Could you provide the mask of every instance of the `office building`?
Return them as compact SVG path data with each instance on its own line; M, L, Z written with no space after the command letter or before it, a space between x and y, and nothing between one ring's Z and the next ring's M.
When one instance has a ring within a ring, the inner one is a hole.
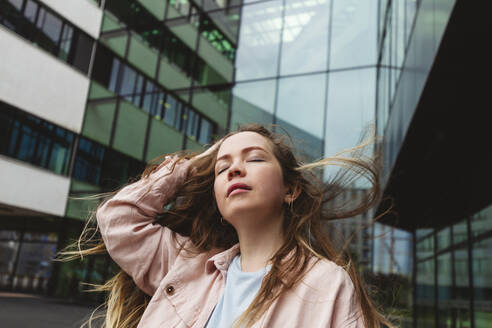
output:
M410 317L403 324L412 327L485 327L492 322L490 300L491 198L488 191L490 159L486 121L487 90L477 82L490 68L485 50L487 5L455 0L266 0L262 1L182 0L80 0L71 2L51 0L0 0L0 171L2 187L0 194L0 287L21 291L49 292L62 297L80 297L79 282L102 283L117 270L108 257L94 257L82 262L52 263L53 255L78 235L98 201L77 198L112 190L136 177L150 160L160 155L184 149L197 150L242 123L255 122L275 125L276 130L291 135L302 160L309 161L355 146L366 126L375 122L378 134L384 137L380 150L384 153L383 194L394 201L393 212L371 226L371 219L387 210L389 204L383 201L373 213L336 224L346 240L358 231L350 245L362 266L377 273L401 275L411 280ZM356 185L348 196L357 199L364 185ZM328 167L324 173L327 179L335 171Z
M312 160L355 145L364 127L374 121L376 70L377 2L354 0L278 1L202 1L112 0L100 1L80 0L75 4L46 0L1 0L0 43L3 50L0 74L2 183L5 187L0 195L1 211L1 286L15 290L50 291L59 296L77 294L79 280L98 284L107 279L114 269L108 257L95 257L81 263L54 263L50 261L54 253L78 236L84 224L98 202L78 199L89 195L113 190L137 176L148 162L159 155L184 149L196 150L241 123L255 122L276 124L276 128L291 135L303 160Z
M492 197L489 189L492 178L490 171L492 161L488 120L489 86L482 77L489 76L491 71L490 53L486 44L491 25L488 16L491 6L487 2L419 0L415 1L380 1L378 41L377 127L384 138L383 148L385 161L383 177L385 195L393 204L392 214L384 216L382 222L406 231L412 235L412 284L413 288L412 327L490 327L492 323L492 251ZM384 212L390 207L390 202L382 202L376 214Z

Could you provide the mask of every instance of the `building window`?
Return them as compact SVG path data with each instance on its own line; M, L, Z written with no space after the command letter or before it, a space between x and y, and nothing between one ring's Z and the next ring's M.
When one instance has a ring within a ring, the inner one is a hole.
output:
M210 143L212 138L213 128L212 123L208 120L204 118L201 119L199 142L203 144L205 144Z
M123 98L127 101L132 103L155 118L160 119L177 130L182 131L195 140L204 143L210 142L214 129L213 123L191 108L185 114L183 102L173 95L169 93L156 83L156 81L147 77L134 68L123 62L104 46L99 45L96 53L93 74L93 78L107 88ZM184 115L190 118L184 124L183 119ZM220 97L223 93L215 93ZM203 125L203 134L201 131Z
M164 116L164 121L168 124L174 127L178 130L181 130L182 108L182 103L178 101L175 97L169 94L168 95L166 99L166 100Z
M113 190L128 182L128 178L134 178L141 174L145 167L145 163L108 148L96 142L86 138L80 137L74 165L73 177L81 181L100 186L105 190Z
M0 103L0 128L2 132L0 142L0 153L4 155L24 161L40 167L48 169L58 174L67 175L74 136L71 132L34 116L20 111L4 103Z
M192 110L188 108L187 107L185 116L186 124L186 135L190 137L194 140L198 140L199 117L197 113Z
M0 1L0 23L28 40L84 73L87 74L94 40L86 34L74 26L57 14L37 1L30 0L24 1L19 0L17 1Z
M87 182L95 185L99 185L101 178L101 171L105 148L100 144L93 142L86 138L80 137L74 166L73 177L79 180Z
M8 2L10 2L17 10L21 10L23 2L23 0L8 0Z

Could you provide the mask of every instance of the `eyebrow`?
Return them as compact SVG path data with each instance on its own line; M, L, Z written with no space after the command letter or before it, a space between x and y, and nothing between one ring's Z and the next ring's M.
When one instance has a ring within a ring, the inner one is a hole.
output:
M260 150L266 153L268 153L266 150L261 147L257 146L250 146L252 147L247 147L243 149L242 149L241 153L244 153L242 154L249 152L253 150ZM218 158L217 158L216 162L223 160L227 158L230 158L231 156L230 154L227 154L223 155Z

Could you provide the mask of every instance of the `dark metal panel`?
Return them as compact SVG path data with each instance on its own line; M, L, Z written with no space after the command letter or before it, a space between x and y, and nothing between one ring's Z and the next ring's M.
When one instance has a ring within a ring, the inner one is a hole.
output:
M490 76L492 70L491 53L486 48L484 40L488 38L487 34L491 29L491 20L484 17L490 4L477 5L464 1L457 1L420 98L416 104L414 114L409 116L403 112L413 110L413 97L419 93L418 77L414 76L417 82L408 81L402 82L401 86L408 87L408 92L398 90L397 97L404 95L403 100L394 102L400 106L393 108L386 132L386 153L390 148L394 158L384 191L384 196L392 200L394 206L392 214L384 217L381 221L407 230L428 227L440 228L457 221L479 210L492 202L492 196L489 191L492 180L490 169L492 165L492 154L489 150L491 137L487 123L488 112L483 108L491 101L485 85L481 83L482 75ZM419 60L419 50L409 49L407 60ZM380 203L377 215L385 211L391 202ZM424 47L432 44L419 40L414 46ZM418 38L417 30L413 36Z

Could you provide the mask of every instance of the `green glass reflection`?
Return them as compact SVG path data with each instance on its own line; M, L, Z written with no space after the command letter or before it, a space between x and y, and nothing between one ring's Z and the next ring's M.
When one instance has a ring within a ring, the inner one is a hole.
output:
M449 307L449 301L452 297L452 270L451 253L444 253L446 254L439 255L437 259L438 283L438 294L439 306L445 308Z
M417 242L417 259L424 259L434 255L434 235L430 235L430 236L423 238L425 239L419 240Z
M166 9L167 1L144 0L143 0L136 0L141 3L143 7L144 7L158 19L161 20L165 19L164 18L165 11Z
M435 297L434 270L435 267L433 258L423 262L417 263L417 284L416 288L417 318L417 327L430 328L435 328L435 316L434 301Z
M450 246L451 242L451 232L450 227L447 227L437 232L437 237L438 251L446 248Z
M99 206L100 199L84 199L84 197L88 197L101 192L101 188L97 186L80 181L73 178L71 179L70 196L67 201L66 216L69 217L82 220L85 220L89 218L97 208L98 204Z
M117 150L125 154L133 157L137 159L142 159L143 149L148 118L148 114L136 107L125 101L121 101L120 104L114 139L113 147Z
M490 328L490 326L492 322L492 312L486 312L478 310L475 310L474 314L475 324L475 328Z
M141 71L151 77L154 77L156 73L157 62L158 56L158 50L151 48L149 44L143 40L140 36L133 34L130 43L129 51L128 56L128 61L131 63Z
M219 124L221 127L226 128L227 123L228 107L230 92L228 88L224 90L219 90L215 91L205 88L200 90L196 88L193 92L193 98L192 105L202 113Z
M485 233L491 230L492 230L492 206L490 206L483 209L477 213L472 216L471 221L472 234L473 236L477 236L483 233Z
M82 131L82 135L90 138L104 145L109 145L111 130L113 122L116 105L116 98L101 102L89 102L86 109L84 123Z
M467 220L465 219L453 225L453 243L456 244L462 243L468 239L468 233Z
M178 151L182 149L183 139L183 134L160 120L152 119L150 130L146 159L147 162L164 154L172 153Z
M490 303L492 299L492 238L488 238L474 243L472 244L472 258L474 298L475 319L476 327L489 327L492 321L487 321L492 319L492 312L490 307Z

